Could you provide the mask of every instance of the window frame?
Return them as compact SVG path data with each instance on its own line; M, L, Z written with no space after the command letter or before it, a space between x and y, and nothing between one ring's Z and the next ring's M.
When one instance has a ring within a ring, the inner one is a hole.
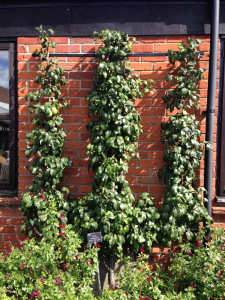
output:
M0 39L0 50L8 50L9 52L9 111L9 116L2 114L0 117L0 119L10 119L9 132L9 139L10 161L10 173L9 182L1 183L0 181L0 197L6 195L15 195L17 192L18 165L18 140L17 138L18 126L17 122L18 118L17 100L16 69L16 42L13 40L7 41Z

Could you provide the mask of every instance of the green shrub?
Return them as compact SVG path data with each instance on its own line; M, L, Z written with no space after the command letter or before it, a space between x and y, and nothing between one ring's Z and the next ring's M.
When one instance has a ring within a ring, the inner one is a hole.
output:
M94 299L92 288L97 267L96 264L97 260L96 249L88 249L84 252L80 250L81 246L80 241L76 234L72 231L70 226L65 226L61 217L62 222L58 230L58 234L50 234L39 242L34 239L24 241L24 246L20 249L10 247L6 256L0 256L0 292L7 300L6 296L11 297L10 299L28 299L32 298L37 299Z
M140 255L135 263L131 263L128 257L125 262L125 267L123 273L118 275L118 289L106 289L101 299L107 299L107 295L111 296L108 299L113 299L115 293L115 299L119 299L119 294L122 294L121 299L144 300L176 300L174 299L186 300L193 299L198 300L221 299L225 299L225 276L224 272L225 266L225 243L224 230L219 228L212 228L213 239L204 241L205 231L201 230L196 236L192 243L188 243L180 245L180 251L175 254L171 254L171 265L167 272L157 266L157 271L152 271L149 267L148 260L146 255Z

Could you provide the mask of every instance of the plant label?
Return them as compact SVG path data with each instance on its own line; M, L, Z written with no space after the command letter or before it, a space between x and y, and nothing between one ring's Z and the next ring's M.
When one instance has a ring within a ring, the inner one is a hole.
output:
M102 236L101 232L97 232L93 233L88 233L87 235L88 243L95 243L102 242Z

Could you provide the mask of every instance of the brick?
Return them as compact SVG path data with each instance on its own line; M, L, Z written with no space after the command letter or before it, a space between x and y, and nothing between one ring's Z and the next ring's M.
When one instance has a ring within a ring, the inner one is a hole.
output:
M143 79L151 79L155 80L160 79L166 79L167 75L167 72L163 71L159 71L155 72L142 72L140 76L142 80Z
M162 186L158 185L159 186L155 185L153 186L151 186L150 189L151 193L154 194L164 194L165 192L165 187L161 185Z
M38 62L39 63L33 62L31 63L29 63L29 70L32 71L36 71L39 69L37 68L40 63Z
M178 50L178 48L177 44L172 44L173 43L169 44L155 44L154 49L155 52L162 52L162 53L166 52L170 49L172 49L176 51Z
M144 62L163 62L167 61L167 57L165 56L152 56L148 57L141 57L141 61Z
M18 117L18 121L21 122L28 122L28 116L26 115L19 115Z
M31 176L28 176L20 175L18 181L20 183L28 183L26 184L32 183L32 179L35 177Z
M97 45L84 45L86 46L81 46L81 51L84 53L89 53L87 52L95 53L99 46Z
M163 161L161 160L140 160L139 162L139 166L142 167L162 167L163 165Z
M85 97L90 91L91 90L79 89L81 90L77 89L70 89L69 96L72 97Z
M92 86L92 81L88 80L90 81L82 81L81 84L81 88L91 88Z
M92 186L87 186L81 185L79 188L80 193L85 193L86 194L90 192L92 188L90 187Z
M151 64L153 63L131 63L130 67L135 69L137 71L145 71L152 70L153 65Z
M137 182L137 178L135 177L130 177L126 176L126 180L127 180L129 184L136 184Z
M9 224L10 219L8 218L0 217L0 225L5 225Z
M28 53L28 47L26 46L18 46L17 49L18 53Z
M87 141L90 141L90 133L88 132L84 133L80 133L80 140L85 141L83 140ZM86 157L85 154L84 157Z
M138 192L142 193L143 192L148 192L148 186L142 185L133 185L132 184L131 189L133 193Z
M200 44L199 47L199 51L209 51L210 47L210 44L208 43L202 43L204 44Z
M38 45L30 45L29 47L29 51L27 51L33 54L36 50L40 50L41 49L41 45L37 44ZM40 59L41 58L37 59L40 60Z
M64 115L62 116L63 118L65 123L79 123L80 121L80 116L78 115Z
M150 133L146 134L147 133L142 133L139 139L139 142L149 142L150 140Z
M15 231L15 226L0 226L0 233L14 233Z
M19 140L23 140L26 139L26 132L20 131L18 133L18 138Z
M163 70L163 71L171 69L171 64L168 62L155 62L153 66L154 70Z
M28 172L26 168L27 167L23 167L19 166L18 170L18 174L27 174Z
M150 124L150 116L142 116L141 119L142 119L141 123L144 124Z
M17 85L19 90L21 88L26 88L26 86L27 82L24 80L19 80Z
M88 111L88 107L70 107L68 108L67 109L67 113L70 114L74 114L72 115L79 114L77 115L83 114L88 115L89 109Z
M129 61L132 62L141 62L141 57L129 57Z
M33 127L33 125L32 124L20 123L18 127L18 130L21 131L31 131Z
M17 44L29 45L32 44L37 44L38 40L37 37L18 37L17 42Z
M68 37L51 37L51 41L52 40L57 44L67 44L68 42Z
M155 117L151 116L151 124L162 124L160 123L168 121L169 118L164 116L159 117Z
M79 168L66 168L64 172L65 175L71 175L78 176L79 175L80 177Z
M87 149L87 147L88 143L86 142L82 142L76 141L78 142L74 141L76 142L68 142L68 149L81 149L79 150L83 149Z
M24 72L20 71L18 74L18 79L33 79L39 74L36 72Z
M148 108L142 107L144 108L140 108L140 114L143 115L150 115L148 116L155 115L161 115L165 113L165 108L161 107L152 107Z
M18 54L17 57L17 61L38 61L41 59L38 57L33 57L32 54Z
M135 175L144 176L149 174L149 169L147 168L132 168L129 166L128 170L128 174L131 175Z
M21 148L25 149L23 148L27 148L26 141L20 141L18 142L18 146L21 150Z
M139 152L140 158L141 159L149 159L149 152Z
M58 53L76 53L80 52L80 46L78 45L56 45L55 52Z
M137 44L139 45L134 44L132 47L132 51L134 51L134 53L149 53L147 52L152 53L153 51L153 45L143 44L145 45Z
M64 69L65 70L71 71L72 70L80 70L80 64L78 63L74 63L60 62L58 65L59 67Z
M75 177L71 176L68 178L68 182L69 184L73 183L71 184L86 185L90 185L92 183L92 179L89 177Z
M159 125L150 125L152 126L147 125L143 125L143 126L142 128L145 133L147 132L150 133L154 133L156 132L160 134L161 126Z
M93 44L95 43L93 38L89 37L74 37L70 38L71 45L72 44Z
M26 63L19 62L17 65L18 71L24 70L25 72L28 68L28 64Z
M161 141L161 137L160 134L156 133L158 134L154 134L152 133L150 137L150 141L156 142L160 142Z
M3 216L12 217L21 216L21 211L19 210L14 210L4 209L0 209L0 215Z
M167 38L167 42L170 43L179 43L186 42L187 40L187 35L175 35L173 36L168 36Z
M150 159L157 159L155 160L159 159L163 160L164 154L164 152L160 152L156 151L158 152L150 152Z
M69 76L70 79L81 79L79 80L87 79L91 79L89 80L93 79L94 75L94 72L81 72L77 71L79 72L71 72Z
M77 133L73 133L69 132L68 131L67 136L65 140L78 140L79 136L79 134Z
M11 224L14 225L22 225L25 219L26 218L17 218L13 217L11 221Z
M68 57L67 61L68 59L68 62L72 61L70 62L82 62L80 63L89 62L95 62L96 60L95 58L91 57Z
M10 247L9 243L7 242L0 242L0 249L9 249Z
M166 37L164 36L145 36L141 38L141 42L144 43L164 43L166 39Z
M69 88L79 88L81 83L80 81L72 81L68 80L66 84L66 87Z
M70 98L69 100L68 98L68 103L73 106L79 106L80 104L80 99L78 98L74 99L76 98ZM67 114L67 110L70 108L67 108L66 111Z
M89 64L91 63L82 63L81 68L82 71L93 71L97 68L98 64L94 63Z

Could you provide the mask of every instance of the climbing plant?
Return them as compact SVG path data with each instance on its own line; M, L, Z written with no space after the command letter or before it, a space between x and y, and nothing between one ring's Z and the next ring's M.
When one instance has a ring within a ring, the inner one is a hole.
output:
M163 177L166 188L164 204L160 209L160 219L161 227L159 233L159 239L165 243L171 243L171 238L174 242L179 239L180 243L185 232L189 239L193 235L189 228L198 228L198 223L203 220L209 221L208 213L203 204L202 188L196 188L195 183L197 177L195 171L199 166L200 161L203 155L204 143L199 141L201 133L199 129L199 123L194 115L195 110L199 109L199 94L197 93L198 83L203 77L204 70L196 65L201 56L197 49L201 41L197 39L188 38L187 42L179 45L179 51L175 51L169 50L168 54L170 63L174 65L180 61L180 65L172 71L166 80L174 82L173 89L167 92L163 99L171 113L177 108L178 112L170 116L168 121L161 124L162 132L162 144L164 144L164 158Z
M49 56L50 48L55 48L55 42L49 39L49 35L41 26L37 29L40 35L39 39L41 43L41 49L34 52L40 57L41 63L37 66L40 73L34 80L39 86L37 90L26 95L26 100L29 101L29 109L34 128L27 135L28 140L27 145L28 148L25 153L30 162L27 168L34 176L33 183L29 187L29 192L24 194L21 208L23 215L27 217L26 223L21 228L30 235L38 233L42 233L51 229L57 231L58 227L60 211L64 211L64 216L69 209L68 198L70 196L69 191L66 187L59 189L57 185L62 181L65 168L73 164L67 157L63 157L63 145L66 135L64 131L61 127L63 120L59 112L68 105L67 101L62 97L61 88L66 82L63 69L59 67L56 59ZM50 28L49 33L54 33Z
M129 248L136 251L143 246L150 251L152 243L156 238L157 227L155 221L159 216L148 193L143 193L139 202L135 200L128 183L124 176L128 171L128 162L135 156L138 145L137 141L141 133L141 117L134 107L135 99L150 91L152 87L152 81L141 80L128 65L128 55L135 39L129 37L127 33L106 30L99 33L95 32L94 37L96 42L100 40L102 44L98 49L98 65L95 74L92 92L85 98L88 102L89 115L92 119L86 127L91 134L91 140L87 149L87 155L90 159L89 166L96 173L93 180L92 191L83 198L75 202L70 215L71 222L75 224L76 230L85 238L88 232L102 231L103 241L101 251L118 254Z

